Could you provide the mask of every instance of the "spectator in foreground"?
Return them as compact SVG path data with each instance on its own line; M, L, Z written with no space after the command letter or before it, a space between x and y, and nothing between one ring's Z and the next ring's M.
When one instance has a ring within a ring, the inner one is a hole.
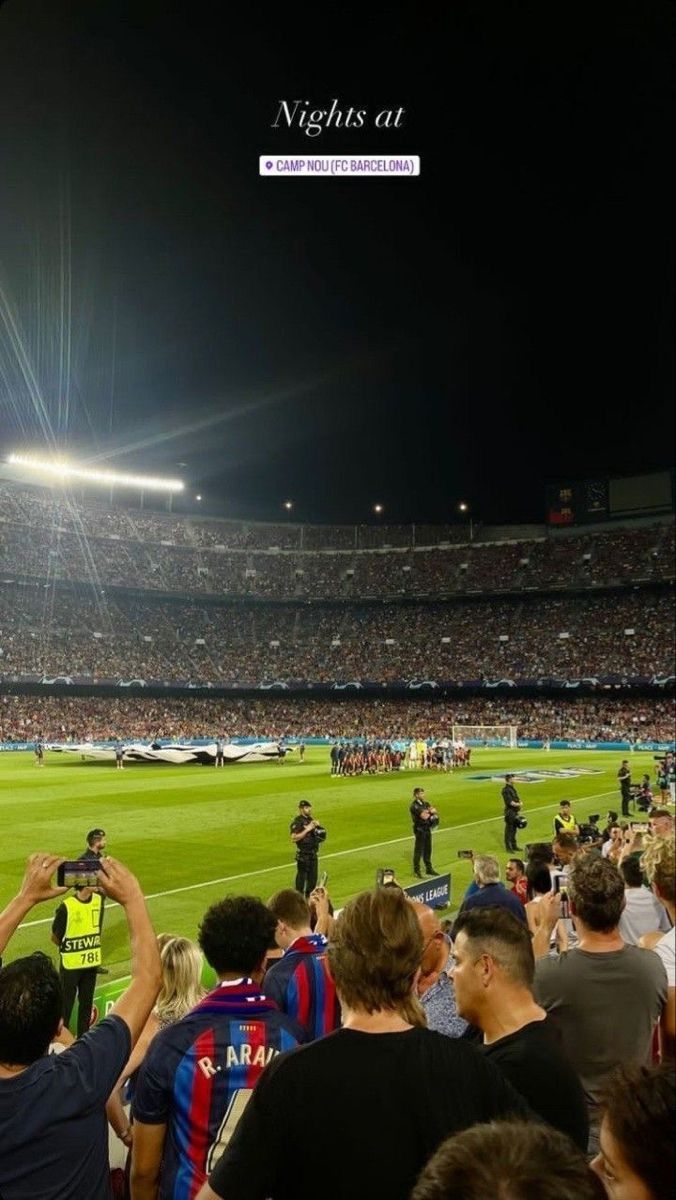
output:
M323 1036L340 1027L340 1008L334 983L329 973L326 956L327 938L321 932L312 932L310 907L304 897L294 889L285 889L270 897L267 907L276 919L275 940L284 955L266 971L263 986L264 994L303 1028L307 1040Z
M671 1200L676 1191L676 1157L673 1133L676 1114L676 1078L671 1064L657 1067L644 1067L621 1068L609 1081L603 1093L603 1117L600 1129L600 1152L590 1165L604 1183L609 1200Z
M226 1143L258 1077L273 1057L304 1040L301 1029L262 993L260 985L268 949L274 938L276 919L258 898L228 897L208 909L199 930L199 944L209 965L215 970L220 983L189 1014L155 1035L139 1073L132 1108L134 1121L131 1178L132 1200L192 1200L221 1148Z
M85 1197L89 1200L109 1200L108 1129L105 1114L106 1101L145 1024L159 991L161 976L156 941L138 881L125 867L109 858L101 866L100 887L123 907L128 923L131 946L131 983L104 1020L61 1053L48 1055L48 1047L62 1027L60 978L50 961L40 953L17 959L0 971L0 1194L4 1200L19 1200L29 1196L47 1200L60 1200L63 1196ZM51 875L63 859L45 854L31 855L21 891L0 917L0 949L34 904L62 894L63 889L51 887Z
M559 872L567 874L568 869L579 848L577 837L573 833L566 831L560 831L556 836L553 842L553 850Z
M467 1022L458 1015L454 987L446 969L449 961L450 943L434 910L419 901L411 900L411 905L418 919L423 939L423 952L417 988L419 999L425 1013L428 1028L451 1037L461 1037L467 1028Z
M343 1200L381 1195L391 1200L406 1200L424 1163L446 1136L478 1122L509 1115L528 1117L527 1106L498 1071L475 1047L425 1028L415 992L424 943L416 915L405 894L395 889L379 889L361 894L346 905L336 923L328 954L343 1012L343 1028L271 1063L259 1082L239 1124L199 1199L294 1200L320 1193L325 1200Z
M520 899L500 882L500 868L497 859L489 855L476 855L473 861L474 875L480 890L464 899L459 913L470 911L476 908L495 907L505 908L525 925L527 921L524 906ZM457 927L457 918L452 935L454 940Z
M162 971L162 985L154 1007L114 1090L106 1106L108 1119L116 1135L127 1147L131 1147L132 1127L124 1108L122 1098L123 1085L133 1077L144 1060L151 1042L159 1031L181 1018L198 1004L204 993L201 982L203 964L202 955L195 943L186 938L160 935L157 939Z
M569 869L568 884L570 908L579 936L579 945L556 958L542 957L536 964L534 991L537 1002L549 1013L561 1039L563 1050L582 1081L590 1116L590 1152L598 1150L598 1105L602 1087L611 1072L621 1064L650 1061L653 1031L667 1000L667 981L664 966L656 956L624 943L618 928L624 904L623 878L615 866L595 853L578 857ZM551 932L560 915L560 897L553 896L543 900L543 921L534 941L535 957L547 954L547 931ZM540 930L546 935L539 941Z
M516 895L524 906L527 902L527 881L524 862L521 859L513 858L508 861L505 872L507 881L511 886L509 890Z
M649 814L649 832L654 836L665 838L674 837L674 815L664 808L652 808Z
M544 915L545 909L540 907L544 898L550 895L552 887L552 876L548 865L543 861L536 859L529 862L527 870L528 900L525 907L528 927L535 938ZM569 949L569 936L567 922L560 918L556 923L550 938L548 950L549 954L562 953Z
M457 923L454 950L455 966L453 977L459 1010L462 1016L483 1033L483 1050L527 1101L533 1111L572 1139L583 1152L587 1149L589 1126L583 1090L578 1078L560 1049L551 1018L535 1001L532 991L535 963L529 930L504 910L475 910L461 915Z
M620 919L619 928L620 935L627 944L638 945L642 936L655 931L666 933L670 930L671 926L666 910L653 893L643 885L643 875L640 863L635 856L629 856L621 861L619 869L624 881L625 891L625 905Z
M446 1140L425 1167L411 1195L411 1200L523 1200L527 1196L543 1200L606 1200L606 1193L590 1169L585 1158L561 1132L547 1125L510 1121L476 1126Z
M668 993L667 1001L661 1021L662 1052L672 1058L676 1057L676 847L673 837L650 839L641 861L646 872L654 894L668 915L671 925L670 929L661 936L651 938L651 948L660 958L667 973ZM648 940L644 937L641 944Z

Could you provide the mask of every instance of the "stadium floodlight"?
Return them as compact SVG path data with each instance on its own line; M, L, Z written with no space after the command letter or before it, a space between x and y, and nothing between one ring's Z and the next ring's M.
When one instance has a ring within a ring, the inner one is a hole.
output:
M381 503L377 503L373 505L373 510L375 514L380 515L384 512L384 507Z
M116 486L136 488L142 491L153 491L173 494L184 490L184 484L180 480L89 469L75 465L63 459L46 460L27 455L12 453L7 460L9 464L22 466L46 476L53 476L63 481L78 480L102 484L111 487Z

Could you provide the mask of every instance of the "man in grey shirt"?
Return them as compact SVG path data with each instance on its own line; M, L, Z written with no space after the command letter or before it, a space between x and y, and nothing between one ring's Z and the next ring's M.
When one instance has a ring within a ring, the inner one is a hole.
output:
M534 984L535 999L548 1013L560 1037L564 1053L581 1079L590 1114L590 1153L598 1150L598 1105L604 1082L615 1067L632 1063L649 1063L653 1033L667 998L667 977L662 963L656 954L625 944L618 928L624 904L624 880L614 864L598 855L582 853L570 866L568 881L570 909L579 937L579 946L555 958L541 957L537 963ZM542 903L545 928L552 928L561 914L558 896ZM548 934L534 940L535 954L546 953Z
M639 859L631 856L622 861L619 868L624 880L625 888L625 906L620 920L619 929L620 935L627 944L638 945L641 937L645 934L658 931L664 933L670 932L671 924L666 910L657 900L652 891L643 885L643 877Z

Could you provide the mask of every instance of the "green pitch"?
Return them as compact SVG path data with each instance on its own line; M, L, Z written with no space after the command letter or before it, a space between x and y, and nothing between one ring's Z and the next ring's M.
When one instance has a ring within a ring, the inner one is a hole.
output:
M383 776L330 777L328 748L312 748L301 765L292 753L285 762L216 768L134 764L119 773L112 764L86 764L47 752L43 769L35 767L32 753L0 753L0 815L3 833L0 849L0 910L15 891L28 854L36 849L75 856L84 848L86 831L101 826L108 832L108 851L135 871L142 882L156 930L194 937L200 917L208 906L226 893L269 894L294 882L294 863L288 828L300 798L308 797L328 832L320 869L329 870L329 890L336 907L373 882L377 866L393 867L401 884L413 883L411 864L412 838L408 807L414 785L422 785L440 813L441 825L433 840L434 866L452 875L452 909L456 909L470 877L469 863L457 860L458 849L496 853L504 869L502 806L498 781L475 781L470 776L514 769L592 768L599 773L518 785L529 827L519 834L519 844L551 838L553 812L561 799L571 798L578 821L620 806L616 778L622 753L474 750L471 768L449 773L402 771ZM56 953L50 942L50 922L57 903L36 907L7 950L6 960L35 949ZM104 960L113 978L128 971L128 943L122 910L108 904L104 928ZM654 768L652 753L631 755L633 778Z

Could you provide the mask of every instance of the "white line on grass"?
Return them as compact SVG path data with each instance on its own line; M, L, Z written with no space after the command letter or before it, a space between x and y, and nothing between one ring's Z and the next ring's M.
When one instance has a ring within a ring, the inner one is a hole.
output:
M237 881L282 870L292 870L296 861L220 878L145 895L146 901L173 895L193 890ZM320 856L322 862L335 858L411 841L411 834L407 836L343 850ZM452 826L435 831L435 840L444 834L472 828L484 824L503 820L503 815ZM617 794L615 788L613 791L577 798L575 805ZM24 923L17 928L24 929L50 923L54 919L50 917ZM553 803L527 810L530 814L558 807L558 803ZM105 906L107 910L119 906L116 901Z

